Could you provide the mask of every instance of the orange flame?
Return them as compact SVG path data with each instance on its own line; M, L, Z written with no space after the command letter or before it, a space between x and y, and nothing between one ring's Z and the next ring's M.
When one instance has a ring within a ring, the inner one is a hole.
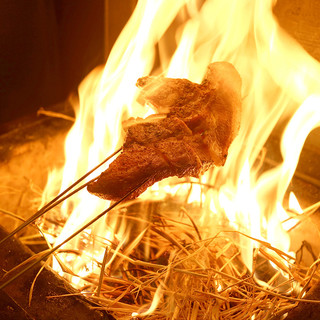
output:
M80 103L77 113L77 120L66 141L66 163L62 177L57 175L55 183L51 178L46 193L49 197L58 184L63 189L114 151L122 143L121 122L131 116L144 116L149 112L135 101L136 90L135 83L138 78L151 73L175 77L184 77L199 83L209 62L225 60L234 64L243 79L243 107L240 133L231 146L226 164L223 168L216 168L204 176L201 180L216 187L203 196L201 186L194 187L188 201L204 203L207 209L198 223L208 237L216 232L214 226L208 231L212 218L223 212L227 215L231 227L257 238L265 238L273 245L285 251L289 250L289 239L281 224L283 211L282 202L289 183L294 173L304 141L313 128L320 125L319 91L320 65L304 51L302 47L279 27L272 13L273 0L232 0L228 2L208 0L201 5L196 1L171 0L151 1L141 0L129 21L116 42L104 69L95 69L79 87ZM68 219L62 233L57 239L58 243L104 209L109 204L83 191L77 198L65 202L62 215ZM93 271L92 257L101 262L103 249L114 236L112 229L106 230L104 224L95 224L78 243L71 243L71 247L83 246L88 254L87 261L82 256L79 267L73 259L70 265L75 272L84 267ZM287 126L281 142L283 161L281 165L259 176L256 164L265 143L276 125L292 116ZM165 181L153 187L141 197L145 198L169 192L180 192ZM242 239L240 244L244 261L250 269L254 243L248 239ZM156 47L159 51L160 63L155 65ZM99 241L93 243L92 234Z

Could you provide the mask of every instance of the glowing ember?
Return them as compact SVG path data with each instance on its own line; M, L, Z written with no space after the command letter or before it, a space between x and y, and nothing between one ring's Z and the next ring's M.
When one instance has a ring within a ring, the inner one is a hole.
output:
M225 166L221 168L214 168L199 180L185 182L169 179L152 187L139 198L145 201L156 201L170 197L180 203L179 207L190 204L201 209L201 215L190 213L185 208L177 211L179 223L193 222L195 229L203 241L216 236L220 230L242 232L250 237L235 235L242 259L249 271L254 269L254 248L267 243L285 252L289 250L290 240L281 222L289 217L282 205L285 193L295 171L304 142L311 130L320 124L320 65L278 26L272 14L273 0L233 0L228 2L208 0L201 5L196 1L146 1L138 1L136 9L117 41L104 68L95 70L84 80L79 89L80 103L76 110L77 120L66 141L66 163L62 173L50 177L45 196L50 199L58 189L66 187L117 149L122 143L121 122L131 117L146 117L151 111L135 102L137 79L150 74L181 78L200 83L208 64L215 61L227 61L233 64L239 72L243 81L243 108L240 132L231 147ZM102 265L119 267L120 261L142 241L145 261L163 258L164 252L160 246L157 253L153 253L155 244L149 235L143 240L150 230L153 217L140 216L135 210L135 216L123 219L127 209L123 208L92 226L64 248L73 248L78 254L65 253L58 256L72 272L83 278L99 274ZM64 202L58 220L66 220L64 228L55 240L57 245L106 208L110 204L83 191ZM261 150L276 125L287 123L281 143L283 163L259 176ZM162 278L157 289L151 290L153 297L141 312L135 309L126 310L133 318L142 313L156 313L158 304L170 290L167 283L172 265L168 262L168 274ZM191 255L195 255L208 244L201 244L192 251L184 252L181 262ZM202 271L213 266L208 262L196 266ZM223 283L218 281L217 290L227 295L228 289L221 287ZM195 318L201 307L194 303L192 309ZM178 320L180 311L177 307L170 311ZM120 270L113 269L119 279L123 277ZM71 277L74 283L83 284L78 278ZM223 255L226 268L232 268ZM174 225L175 217L165 221ZM288 270L285 263L276 267ZM176 238L166 234L167 240ZM57 262L54 267L62 272ZM160 62L155 59L158 50ZM251 236L261 241L252 241ZM261 251L269 258L267 251ZM252 314L251 319L259 318Z

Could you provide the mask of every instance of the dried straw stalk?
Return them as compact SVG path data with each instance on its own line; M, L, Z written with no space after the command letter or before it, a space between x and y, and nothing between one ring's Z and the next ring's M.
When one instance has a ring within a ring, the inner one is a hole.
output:
M103 261L95 261L101 268L100 278L95 273L85 277L86 286L82 288L82 294L100 305L99 309L104 309L112 313L117 320L142 318L150 319L278 319L296 306L301 301L302 295L319 279L318 260L309 268L300 266L289 256L265 242L234 231L217 233L215 237L205 238L197 224L199 211L189 213L187 207L174 208L161 213L151 204L145 218L141 216L139 201L127 203L120 208L112 207L111 217L122 218L135 229L139 230L138 234L134 234L127 243L114 243L107 246ZM257 244L258 249L255 256L265 261L271 262L276 266L272 277L264 285L257 281L255 273L261 266L256 262L251 273L242 262L237 246L234 242L232 235L249 238ZM22 225L24 227L74 193L73 192L63 197L66 193L61 194ZM71 254L59 246L43 253L35 262L53 255ZM63 270L72 276L76 276L64 265ZM308 216L314 212L314 206L304 214ZM73 250L73 254L81 255L80 251ZM315 304L320 302L312 300L308 302ZM20 226L11 235L22 229ZM92 240L101 243L101 238ZM208 184L203 188L212 188Z
M306 290L320 278L316 263L309 268L299 266L290 256L267 243L253 238L259 248L256 252L259 261L272 262L276 267L272 269L273 275L264 285L257 281L254 270L250 272L241 260L237 246L234 242L234 235L246 237L247 236L235 231L218 233L213 238L204 238L196 224L197 218L189 213L185 207L178 211L160 213L156 211L147 213L148 218L144 220L133 208L139 210L139 206L135 208L136 204L131 202L120 209L115 209L110 214L126 220L134 227L143 224L143 230L130 239L127 243L115 244L106 247L105 263L97 262L101 267L100 282L98 276L94 274L85 277L86 285L82 289L83 294L109 312L117 319L237 319L279 319L301 301L301 292ZM257 261L255 269L261 268ZM312 301L312 303L320 303L320 301Z

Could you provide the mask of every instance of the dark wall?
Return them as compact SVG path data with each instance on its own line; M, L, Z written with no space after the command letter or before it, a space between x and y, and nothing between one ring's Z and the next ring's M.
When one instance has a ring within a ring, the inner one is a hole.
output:
M90 70L104 62L105 55L104 51L104 21L105 9L103 0L1 0L0 5L0 122L6 122L18 117L35 112L40 107L48 106L64 100L71 91L76 89L79 83Z

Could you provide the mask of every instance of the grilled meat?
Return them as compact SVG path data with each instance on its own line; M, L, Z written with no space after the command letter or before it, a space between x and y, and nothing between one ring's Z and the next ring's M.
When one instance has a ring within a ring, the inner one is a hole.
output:
M88 191L104 199L111 200L119 200L131 190L147 179L145 183L131 194L127 199L135 199L150 186L156 182L171 176L181 177L186 176L198 177L213 165L220 166L224 165L228 152L228 148L238 132L240 121L241 97L241 79L238 73L230 63L224 62L217 62L209 65L204 79L201 84L193 83L186 79L176 79L160 77L145 77L138 79L137 85L141 90L139 99L143 103L151 105L160 114L164 114L162 118L151 116L128 127L122 153L111 163L108 169L101 174L99 178L88 186Z

